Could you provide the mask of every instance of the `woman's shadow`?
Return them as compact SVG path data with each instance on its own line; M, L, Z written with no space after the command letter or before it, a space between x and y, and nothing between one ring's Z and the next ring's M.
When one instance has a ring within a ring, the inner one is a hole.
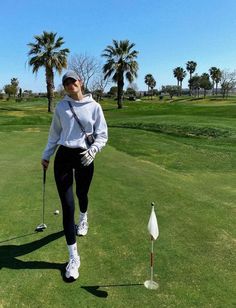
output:
M65 232L60 231L55 233L54 233L32 242L20 245L0 245L0 271L2 268L19 269L56 269L60 271L63 277L64 272L65 264L57 263L53 263L42 261L22 261L17 258L23 256L32 252L63 236Z

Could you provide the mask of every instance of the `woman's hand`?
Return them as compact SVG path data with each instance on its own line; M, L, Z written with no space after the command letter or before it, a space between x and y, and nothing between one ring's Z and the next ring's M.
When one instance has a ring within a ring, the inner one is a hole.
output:
M41 163L44 170L47 170L48 169L49 161L47 160L42 159Z
M82 155L83 155L81 159L81 162L83 166L87 166L91 164L95 158L95 156L97 152L98 151L96 146L91 146L89 149L79 154Z

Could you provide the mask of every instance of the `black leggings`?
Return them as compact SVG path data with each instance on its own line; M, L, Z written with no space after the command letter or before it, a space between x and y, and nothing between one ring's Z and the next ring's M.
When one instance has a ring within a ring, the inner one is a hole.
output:
M76 234L74 218L75 207L73 193L73 170L76 184L76 194L78 198L80 210L83 213L87 211L88 203L88 193L91 182L93 175L94 170L94 166L93 161L89 166L85 167L81 164L81 154L79 154L85 150L78 148L74 149L62 146L60 146L56 154L54 165L54 174L57 187L59 195L61 202L63 214L63 225L67 244L70 245L74 244L76 241Z

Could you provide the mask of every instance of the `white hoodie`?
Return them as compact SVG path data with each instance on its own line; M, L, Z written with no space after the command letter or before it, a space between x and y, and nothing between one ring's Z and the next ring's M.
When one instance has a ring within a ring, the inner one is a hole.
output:
M77 116L85 129L86 133L94 135L95 139L94 145L98 148L99 152L104 147L108 139L107 125L103 113L101 106L93 99L91 94L83 96L83 99L78 101L74 100L67 95L56 106L50 129L47 145L43 153L42 159L46 160L50 160L50 158L54 153L58 145L62 145L71 148L80 148L87 149L87 145L85 141L85 135L76 121L70 109L68 102L69 100Z

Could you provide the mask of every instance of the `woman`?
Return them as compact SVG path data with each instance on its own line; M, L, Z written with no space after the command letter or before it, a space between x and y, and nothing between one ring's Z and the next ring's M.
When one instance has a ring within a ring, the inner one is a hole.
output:
M95 102L90 94L84 96L81 89L82 83L78 75L73 71L68 71L62 78L63 85L67 94L56 106L49 134L48 142L42 157L42 165L44 169L48 168L50 158L58 147L54 163L54 174L57 187L62 206L64 231L69 252L69 260L65 274L66 278L70 278L77 279L79 275L80 259L77 248L76 239L76 235L86 235L88 230L87 210L88 208L88 192L92 180L94 169L94 160L96 155L105 145L108 139L107 130L107 126L101 106ZM73 178L75 178L76 186L76 194L78 198L80 210L80 216L78 225L76 226L74 220L74 212L75 210L73 192ZM93 143L87 141L87 135L94 137Z

